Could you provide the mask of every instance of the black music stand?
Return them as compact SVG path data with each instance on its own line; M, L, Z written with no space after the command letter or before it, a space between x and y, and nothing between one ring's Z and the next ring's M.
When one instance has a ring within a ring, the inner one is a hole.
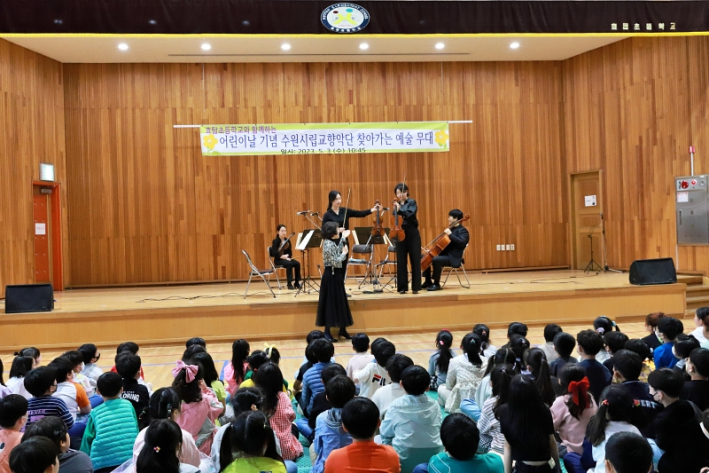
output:
M320 286L312 279L309 273L306 256L311 249L320 247L323 241L321 231L320 229L308 229L310 230L305 230L300 234L297 242L296 249L302 250L302 265L304 276L301 286L296 293L294 297L297 297L299 293L304 293L308 294L312 291L319 293ZM301 247L303 239L308 238L305 246Z
M375 286L382 286L379 282L378 277L375 271L375 266L374 261L376 261L376 251L377 245L388 245L388 244L384 236L372 236L372 226L367 227L356 227L354 231L357 242L366 241L365 247L371 247L371 251L369 259L368 270L357 288L360 289L366 282L368 278L373 289L370 291L364 291L365 294L376 293L384 292L382 288L378 288ZM390 229L388 228L383 228L385 235L388 236Z

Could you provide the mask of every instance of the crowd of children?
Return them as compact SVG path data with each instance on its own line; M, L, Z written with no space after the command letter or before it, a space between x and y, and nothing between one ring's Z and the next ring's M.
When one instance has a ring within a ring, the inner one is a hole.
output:
M530 346L526 324L509 324L506 344L498 349L490 344L490 328L480 323L460 341L460 354L456 356L452 332L439 331L427 368L418 365L383 337L371 341L363 332L352 336L353 355L345 368L336 362L333 343L319 330L308 334L304 360L291 387L279 367L280 354L275 347L252 351L246 339L233 342L231 359L220 375L203 339L188 339L183 357L174 365L172 386L155 390L145 381L137 344L128 341L118 347L113 368L105 373L96 365L101 355L95 345L83 345L42 366L40 351L32 347L17 352L6 384L0 373L0 473L217 473L298 472L297 460L309 454L312 473L363 472L540 473L564 471L576 473L707 473L709 464L709 308L698 309L693 333L685 335L682 321L658 312L647 316L648 337L631 339L609 318L598 317L591 328L571 335L554 323L544 327L544 345Z

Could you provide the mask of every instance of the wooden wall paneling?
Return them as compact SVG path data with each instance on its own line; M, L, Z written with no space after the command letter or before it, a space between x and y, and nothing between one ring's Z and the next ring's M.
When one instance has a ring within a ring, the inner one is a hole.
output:
M0 135L0 166L4 170L0 175L0 262L0 297L4 296L5 286L9 284L25 284L34 282L34 257L32 211L32 180L39 180L39 162L55 164L55 180L63 184L66 175L65 162L65 133L63 111L63 79L61 65L57 62L0 39ZM69 237L66 230L67 220L66 204L67 200L67 186L61 185L62 199L61 219L64 253L65 283L69 283L70 260L68 250Z

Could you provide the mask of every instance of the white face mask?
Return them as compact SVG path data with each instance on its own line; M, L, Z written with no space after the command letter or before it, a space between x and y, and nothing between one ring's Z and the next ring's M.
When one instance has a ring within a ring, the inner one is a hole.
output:
M82 372L85 368L85 364L83 361L81 364L81 370Z

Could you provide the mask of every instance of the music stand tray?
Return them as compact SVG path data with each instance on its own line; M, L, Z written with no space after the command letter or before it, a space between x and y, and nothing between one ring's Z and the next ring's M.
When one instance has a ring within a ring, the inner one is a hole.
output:
M296 249L302 251L302 255L304 278L299 288L294 297L301 293L319 292L319 286L311 277L309 273L306 257L309 250L321 247L323 242L321 230L319 229L310 229L299 233L296 245Z

